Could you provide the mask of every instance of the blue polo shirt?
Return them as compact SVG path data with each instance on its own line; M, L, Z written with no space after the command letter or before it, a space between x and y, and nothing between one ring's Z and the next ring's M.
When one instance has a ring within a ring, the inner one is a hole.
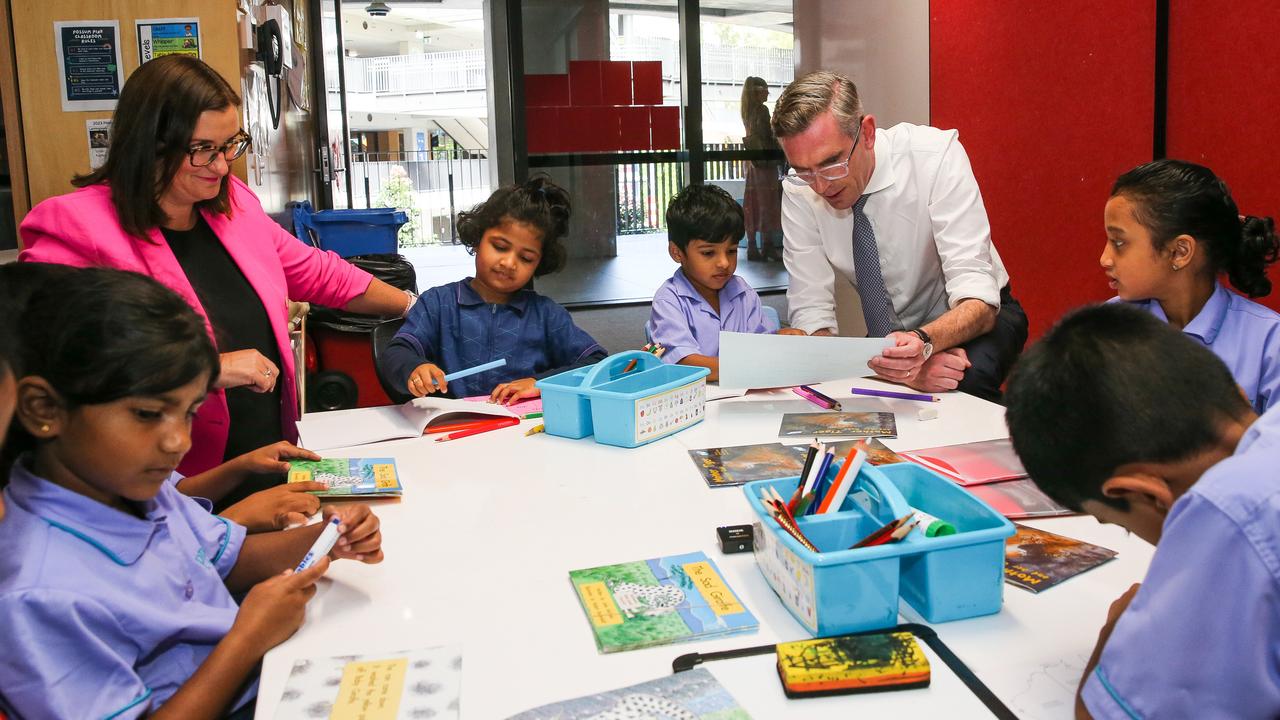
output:
M693 286L681 269L677 269L674 275L660 286L653 299L648 329L651 340L667 348L662 358L666 363L676 363L691 354L719 357L719 331L750 333L770 333L778 330L764 317L759 296L744 279L734 274L718 294L720 308L718 313Z
M1182 331L1209 348L1227 365L1236 381L1245 391L1256 412L1263 413L1280 398L1280 315L1268 308L1232 292L1218 282L1208 302ZM1162 321L1169 321L1157 300L1144 300L1131 303L1147 310Z
M164 483L158 495L142 507L143 518L130 515L32 475L21 460L14 465L4 496L6 513L0 524L0 614L4 628L0 667L0 695L17 716L30 720L45 718L135 718L156 710L186 682L229 630L239 609L222 581L235 564L245 537L245 528L211 514L207 507L179 493L172 482ZM234 705L236 709L256 696L256 680L249 683Z
M1095 672L1087 679L1082 697L1094 718L1280 718L1280 475L1280 409L1261 416L1244 435L1233 456L1212 467L1171 507L1144 583L1113 629Z
M432 288L422 293L401 329L384 351L381 360L383 373L401 390L407 391L408 378L419 365L429 362L441 367L446 374L503 358L507 364L499 368L449 382L447 397L488 396L496 385L527 377L542 378L582 365L597 362L606 356L605 350L587 333L575 325L569 313L554 301L531 290L520 290L505 304L489 304L470 286L471 277L460 281Z

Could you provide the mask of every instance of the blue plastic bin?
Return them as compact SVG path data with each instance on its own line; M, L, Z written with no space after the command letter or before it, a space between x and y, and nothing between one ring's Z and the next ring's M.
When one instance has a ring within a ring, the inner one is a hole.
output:
M897 624L899 596L930 622L942 622L998 612L1002 604L1004 540L1015 532L1011 523L984 502L945 479L918 465L906 463L877 467L863 466L840 511L798 518L798 526L820 552L810 552L776 524L759 498L760 489L772 486L785 498L791 497L799 478L752 482L743 488L758 517L754 555L763 575L795 618L817 637L884 628ZM899 543L859 549L847 549L877 527L910 511L912 507L948 521L958 529L956 535L928 538L914 531ZM833 477L841 463L834 463L827 476Z
M705 379L710 371L706 368L666 364L648 352L628 351L613 355L588 368L580 368L540 380L535 384L542 392L545 429L547 433L575 439L593 435L598 443L630 448L645 444L677 432L700 422L705 416ZM630 372L622 373L633 359L638 366Z
M408 220L407 213L391 208L385 208L313 211L309 202L304 202L294 206L293 217L295 234L302 242L316 246L323 250L332 251L343 257L380 253L395 253L398 249L397 239L399 230Z

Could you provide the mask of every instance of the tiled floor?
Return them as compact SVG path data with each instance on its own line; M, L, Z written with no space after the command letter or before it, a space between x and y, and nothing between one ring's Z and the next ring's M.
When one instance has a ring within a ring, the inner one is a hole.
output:
M580 306L648 302L660 284L674 273L676 265L668 255L665 233L619 237L618 256L611 258L572 258L565 270L536 280L537 291L566 306ZM416 266L418 287L424 289L454 281L474 274L474 260L462 246L437 246L424 248L404 248L400 251ZM745 250L740 250L737 273L759 291L786 289L787 275L781 262L748 262Z

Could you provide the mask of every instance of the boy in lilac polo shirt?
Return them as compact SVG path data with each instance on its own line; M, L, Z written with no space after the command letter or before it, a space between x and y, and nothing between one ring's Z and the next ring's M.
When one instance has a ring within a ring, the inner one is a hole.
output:
M744 234L744 211L724 189L710 185L691 185L680 192L671 202L666 212L670 255L681 267L655 293L647 329L652 340L667 349L662 358L665 362L710 368L709 382L718 380L719 331L757 333L777 332L763 315L759 296L746 281L736 275L738 241Z
M1007 419L1015 449L1037 484L1058 502L1125 528L1157 546L1144 582L1133 587L1113 603L1081 682L1076 709L1077 718L1280 718L1280 476L1280 409L1257 415L1226 367L1210 349L1138 308L1120 304L1086 307L1067 316L1019 361L1006 392Z

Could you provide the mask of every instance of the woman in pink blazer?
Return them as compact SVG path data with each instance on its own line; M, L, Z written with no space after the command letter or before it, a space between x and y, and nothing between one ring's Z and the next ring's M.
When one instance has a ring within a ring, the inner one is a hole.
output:
M335 255L304 245L268 217L250 188L229 173L231 163L249 148L249 138L240 128L238 96L223 78L196 57L165 56L141 65L124 86L114 115L108 161L97 171L72 181L80 190L40 202L25 218L19 230L24 244L20 260L118 268L148 275L179 293L204 317L222 358L218 390L206 400L194 420L191 449L179 470L188 476L279 439L296 440L297 398L294 362L288 339L286 300L301 300L368 314L403 315L415 298L374 278ZM274 478L240 488L221 502L227 505L279 480Z

